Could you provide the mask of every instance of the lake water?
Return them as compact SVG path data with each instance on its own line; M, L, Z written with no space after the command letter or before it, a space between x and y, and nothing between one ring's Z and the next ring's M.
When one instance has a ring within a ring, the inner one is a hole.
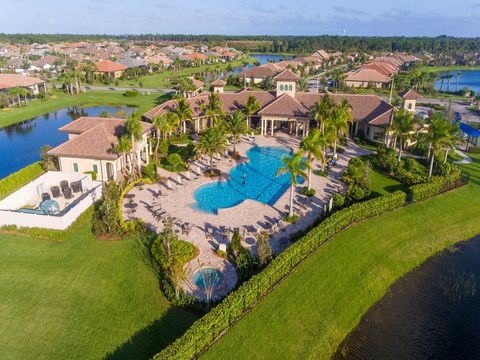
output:
M340 346L333 358L337 360L367 360L438 359L442 360L459 359L480 359L480 235L430 259L415 270L403 277L394 284L388 294L370 309L363 317L359 325Z
M452 92L459 91L466 87L467 87L471 90L475 91L475 93L480 93L480 71L454 71L452 72L444 72L438 75L439 77L443 76L452 75L450 82L450 86L448 86L448 80L444 78L443 87L441 79L437 80L435 84L435 89L437 90L448 91ZM458 79L458 86L457 83L457 73L461 73Z
M40 159L39 149L46 144L54 147L67 140L67 134L59 132L58 128L81 116L99 116L102 111L107 111L110 115L120 117L125 117L132 113L135 109L124 106L109 106L81 107L77 106L60 110L0 129L0 179Z
M217 72L216 71L206 72L202 74L206 82L210 82L217 79L226 77L234 75L238 75L242 73L246 70L255 66L255 64L249 64L245 66L240 66L236 67L231 70L224 70ZM291 60L294 56L290 55L264 54L250 54L249 56L256 59L259 64L263 65L269 62L278 62L284 60Z

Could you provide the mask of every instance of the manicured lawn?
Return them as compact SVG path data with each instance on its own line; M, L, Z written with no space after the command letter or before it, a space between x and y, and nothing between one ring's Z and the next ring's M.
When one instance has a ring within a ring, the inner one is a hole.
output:
M329 359L338 345L357 324L366 310L382 297L395 280L444 248L480 233L480 223L477 218L480 211L480 155L476 155L474 163L464 167L471 176L471 183L467 186L439 196L419 204L409 206L351 227L327 243L288 277L251 312L231 329L202 357L206 359Z
M63 108L76 105L124 105L139 106L138 111L142 113L163 102L168 95L162 94L141 95L137 97L125 97L122 92L93 91L89 91L79 95L69 96L60 92L57 93L57 98L46 100L48 101L32 100L26 107L18 108L12 108L5 110L0 110L0 128Z
M112 359L147 359L179 335L195 320L195 316L185 311L172 308L166 301L159 289L157 272L144 253L145 248L139 239L128 239L117 241L104 241L95 239L90 232L90 211L64 235L62 242L18 235L0 234L0 311L1 315L0 330L0 359L98 359L106 357Z
M418 70L421 72L429 72L427 73L433 72L437 72L458 71L471 71L480 70L480 66L423 66L425 67L420 67Z
M372 191L371 198L383 195L394 192L398 190L407 191L408 187L395 179L389 176L378 166L377 161L375 155L367 155L360 157L364 160L369 161L371 166L370 179L370 187Z
M257 60L253 58L247 58L226 63L208 64L195 67L184 68L179 70L167 70L160 73L140 77L135 80L120 80L118 86L139 87L139 82L143 82L143 87L148 88L168 88L172 87L175 80L180 77L192 76L195 74L217 70L225 70L228 66L235 67L242 66L244 62L253 63Z

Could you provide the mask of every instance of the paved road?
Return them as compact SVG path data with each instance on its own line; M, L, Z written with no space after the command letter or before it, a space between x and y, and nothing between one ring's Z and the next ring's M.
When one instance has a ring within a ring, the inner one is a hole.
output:
M89 91L87 90L112 91L119 91L124 92L128 90L132 90L136 89L140 92L147 93L168 93L173 92L176 90L169 88L144 88L136 87L138 88L130 87L122 87L108 86L86 85L88 86L83 86L83 89Z
M468 101L456 100L434 99L426 98L420 100L416 109L428 112L432 108L422 107L421 104L424 103L433 103L441 105L446 107L451 106L453 112L457 112L461 114L462 118L462 121L471 122L480 122L480 116L475 113L467 108L469 104Z

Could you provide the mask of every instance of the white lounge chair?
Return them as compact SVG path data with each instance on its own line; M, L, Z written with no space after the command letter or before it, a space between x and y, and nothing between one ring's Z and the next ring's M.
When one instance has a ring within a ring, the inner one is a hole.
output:
M177 190L173 185L171 181L168 179L163 183L165 187L169 190L173 190L173 191Z

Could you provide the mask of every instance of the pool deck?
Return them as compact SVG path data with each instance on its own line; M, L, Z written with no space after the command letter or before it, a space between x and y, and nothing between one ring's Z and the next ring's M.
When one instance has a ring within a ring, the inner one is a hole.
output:
M138 205L133 213L126 207L128 200L124 200L124 218L140 218L158 233L164 228L161 220L156 220L148 206L160 207L177 222L195 224L187 236L182 235L180 227L176 226L180 238L194 244L199 250L199 255L186 265L187 275L183 287L187 293L203 299L203 291L191 282L192 274L201 267L209 266L217 268L222 272L223 280L216 292L218 298L222 297L235 287L237 280L236 270L233 264L215 253L221 244L229 245L231 236L224 236L224 228L239 228L243 238L242 245L251 250L254 255L256 251L256 241L251 232L269 228L271 222L282 218L288 210L289 202L289 189L272 206L252 200L246 200L234 207L220 210L215 214L201 212L190 206L195 204L194 193L199 186L212 181L218 181L219 177L213 179L202 176L194 180L185 180L181 186L174 181L178 174L170 173L161 168L160 176L170 178L175 190L168 190L161 182L134 188L129 192L135 195L134 200ZM314 223L321 214L325 205L333 193L343 191L343 186L340 180L343 170L350 158L365 154L367 151L350 142L344 154L338 154L337 165L331 168L329 177L323 177L312 174L311 187L316 190L316 195L310 199L298 194L298 190L307 184L298 185L294 200L294 210L302 215L296 224L281 223L281 229L272 233L270 240L273 252L277 254L290 245L290 236ZM246 157L246 152L253 146L282 146L297 151L299 144L299 140L286 135L276 135L272 137L258 135L254 141L244 139L235 147L242 157ZM238 163L229 157L216 162L216 168L221 171L220 180L225 180L229 175L230 169ZM213 235L207 238L205 229L212 229ZM320 169L320 163L314 163L313 169ZM162 195L156 198L152 196L161 190Z

